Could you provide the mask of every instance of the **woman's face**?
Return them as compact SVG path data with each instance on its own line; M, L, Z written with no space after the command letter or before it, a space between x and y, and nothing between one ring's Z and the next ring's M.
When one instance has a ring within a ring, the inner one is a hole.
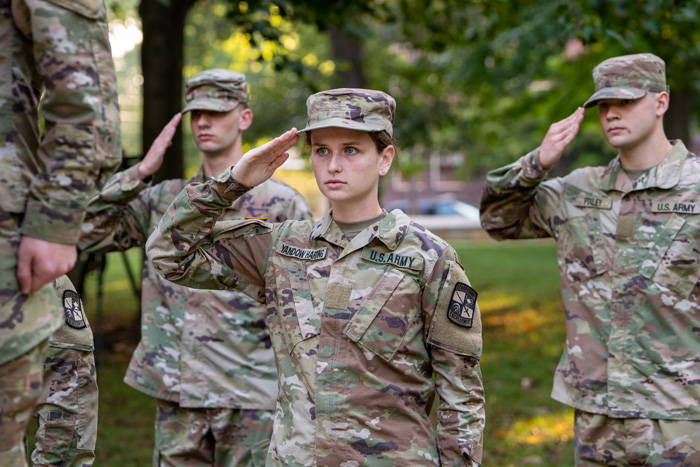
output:
M378 188L379 176L388 173L394 154L394 146L388 146L380 154L373 140L367 132L342 128L324 128L311 131L311 161L317 183L321 191L331 202L335 215L337 211L350 209L355 212L370 212L369 217L378 214Z

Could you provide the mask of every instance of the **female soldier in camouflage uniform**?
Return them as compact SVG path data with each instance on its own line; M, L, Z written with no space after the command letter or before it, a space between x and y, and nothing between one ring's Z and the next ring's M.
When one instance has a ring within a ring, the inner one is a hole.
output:
M308 127L312 166L320 189L331 202L331 209L320 222L296 221L272 224L259 219L216 222L223 210L251 188L265 181L287 159L286 151L299 140L295 129L246 155L232 168L214 180L186 187L171 205L146 247L156 269L172 282L203 288L235 288L268 305L267 319L279 373L279 390L273 434L267 461L268 465L479 465L484 422L483 393L479 364L481 352L481 323L476 298L453 248L397 210L387 214L378 203L378 179L389 170L396 150L391 139L395 101L383 92L358 89L341 89L317 93L308 99ZM434 431L429 415L436 393L440 396L437 427Z

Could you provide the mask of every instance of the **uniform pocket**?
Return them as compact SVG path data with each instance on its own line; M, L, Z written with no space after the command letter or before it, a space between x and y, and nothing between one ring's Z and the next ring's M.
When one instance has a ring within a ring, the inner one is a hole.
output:
M564 262L563 269L569 282L584 282L605 272L607 270L605 252L602 245L602 232L599 213L595 210L591 210L587 215L569 218L564 227L559 233L557 239L557 247L560 260Z
M276 310L279 326L271 326L270 333L281 334L291 354L298 343L318 335L320 323L318 314L314 306L305 267L303 261L288 260L275 264L276 280Z
M646 250L647 254L642 264L641 272L644 277L671 290L683 298L687 298L695 286L700 276L700 248L696 240L700 235L700 228L690 223L686 222L684 218L674 213L666 222L663 227L657 229L651 247Z
M93 451L96 445L98 414L98 388L96 380L96 370L93 352L80 352L80 357L78 358L79 394L79 410L78 414L79 418L75 428L78 434L78 438L76 448L84 450Z
M37 435L41 440L41 451L46 452L50 451L62 453L67 453L72 444L74 433L76 415L60 411L53 410L48 412L45 423L44 430L40 429Z
M421 318L419 313L421 300L421 289L414 279L393 268L388 268L378 281L344 329L344 335L354 342L370 351L386 361L390 361L403 344L412 340L422 327L416 325L416 320Z
M66 455L74 449L93 451L95 447L98 415L98 391L95 373L94 355L90 352L71 349L49 347L49 357L53 363L51 372L44 375L51 383L48 394L44 393L46 400L37 411L42 422L37 436L40 440L39 447L42 452L62 453Z

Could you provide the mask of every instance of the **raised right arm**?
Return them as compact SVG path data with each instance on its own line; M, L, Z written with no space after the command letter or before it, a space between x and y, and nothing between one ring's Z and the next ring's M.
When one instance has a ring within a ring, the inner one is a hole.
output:
M119 173L110 179L101 192L90 201L81 233L80 248L89 252L123 251L133 246L144 246L150 232L152 205L159 202L160 193L166 186L162 184L149 190L149 179L162 165L167 148L171 145L172 138L181 119L179 112L167 123L152 144L144 158L135 166Z
M147 242L146 254L159 274L169 281L192 288L215 289L238 289L261 303L265 302L265 285L264 272L272 241L272 225L259 219L234 220L217 222L224 210L249 189L232 178L229 170L215 179L199 184L191 184L185 187L170 206L162 218L159 225Z
M577 135L584 113L583 108L578 108L572 115L551 125L540 147L513 163L489 173L483 190L480 209L482 227L494 238L500 240L510 238L536 238L554 236L554 229L552 223L560 204L563 184L561 179L545 180L548 172L561 158L566 148Z
M134 246L144 246L149 234L148 230L150 222L149 196L153 190L139 178L137 165L114 175L107 183L101 192L90 201L82 228L82 235L78 245L81 250L91 252L123 251Z
M225 289L236 288L262 303L266 302L264 274L273 234L272 225L257 219L217 222L224 210L243 194L269 178L288 156L287 150L299 140L293 128L279 137L246 153L235 166L221 174L218 178L201 184L189 184L177 197L167 210L158 227L148 240L146 252L156 270L167 280L194 288Z

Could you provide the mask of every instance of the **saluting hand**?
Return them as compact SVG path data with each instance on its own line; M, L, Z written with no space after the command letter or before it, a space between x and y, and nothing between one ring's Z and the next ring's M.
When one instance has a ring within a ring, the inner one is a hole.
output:
M296 144L299 139L296 128L295 127L269 142L251 150L244 154L240 160L231 169L231 176L237 181L250 188L254 187L262 183L271 177L277 168L278 168L288 159L289 155L288 150Z
M551 125L539 149L539 158L540 162L545 169L553 167L561 158L566 148L573 140L577 134L583 120L585 109L579 106L572 115L562 120Z
M177 113L165 126L152 144L147 153L138 165L138 171L140 179L144 180L155 173L159 169L163 162L166 149L171 146L173 137L177 129L177 127L182 117L182 113Z

